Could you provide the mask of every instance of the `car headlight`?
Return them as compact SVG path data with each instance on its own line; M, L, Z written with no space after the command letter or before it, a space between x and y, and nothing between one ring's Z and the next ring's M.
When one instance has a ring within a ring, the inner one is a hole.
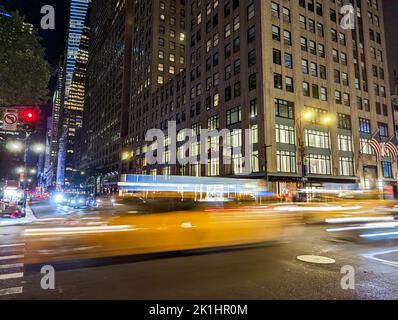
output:
M60 203L64 200L64 196L60 194L56 195L54 198L55 202Z

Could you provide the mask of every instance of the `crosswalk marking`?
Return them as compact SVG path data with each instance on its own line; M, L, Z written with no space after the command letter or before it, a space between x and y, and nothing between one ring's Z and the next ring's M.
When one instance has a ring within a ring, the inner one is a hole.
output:
M18 279L23 277L25 275L22 273L11 273L9 274L0 274L0 280L1 280Z
M17 259L24 258L24 255L14 255L12 256L6 256L0 257L0 261L4 260L8 260Z
M0 289L0 296L4 296L9 295L19 294L23 293L23 287L16 287L14 288Z
M0 269L8 269L17 268L21 268L25 265L22 263L17 263L15 264L10 264L0 265Z
M24 263L19 262L18 259L24 258L25 243L21 242L16 242L14 243L0 244L0 297L7 296L18 295L23 293L23 287L22 282L24 275ZM12 286L10 283L10 281L15 283ZM15 282L19 282L18 284Z

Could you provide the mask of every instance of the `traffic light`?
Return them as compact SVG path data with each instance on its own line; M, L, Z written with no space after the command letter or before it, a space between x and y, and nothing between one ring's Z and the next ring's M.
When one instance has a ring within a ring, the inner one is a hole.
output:
M20 121L25 129L28 130L34 130L39 120L39 111L37 108L31 107L29 108L25 108L21 109L20 114Z

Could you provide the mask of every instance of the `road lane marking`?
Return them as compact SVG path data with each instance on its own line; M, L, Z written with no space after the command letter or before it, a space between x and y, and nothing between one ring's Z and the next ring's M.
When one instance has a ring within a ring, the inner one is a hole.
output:
M0 248L17 247L23 246L26 244L24 243L18 243L16 244L10 244L4 245L0 245Z
M20 268L24 267L24 264L22 263L16 263L14 264L10 264L0 265L0 269L7 269Z
M16 287L14 288L0 289L0 296L4 296L9 295L19 294L23 293L23 287Z
M16 255L12 256L6 256L0 257L0 261L7 260L17 259L24 258L24 255Z
M363 254L362 256L369 259L379 262L383 263L383 264L398 268L398 262L396 261L387 260L379 258L376 257L379 256L380 256L398 252L398 250L387 250L389 251L375 252L377 253L367 254Z
M0 275L0 280L4 280L15 279L23 278L24 274L22 273L12 273L8 274Z

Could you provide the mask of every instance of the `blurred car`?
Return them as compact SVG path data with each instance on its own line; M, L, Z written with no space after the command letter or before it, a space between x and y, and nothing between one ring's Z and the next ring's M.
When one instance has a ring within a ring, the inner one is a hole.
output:
M63 194L65 195L61 195L63 196L59 198L59 202L58 203L63 206L68 206L73 198L74 198L74 195L72 194Z
M21 209L16 206L12 205L2 205L1 207L0 214L0 218L3 219L15 219L22 218L24 215Z
M357 218L361 217L366 218L388 216L393 215L390 208L393 207L394 202L390 201L378 200L354 201L344 200L346 201L330 202L286 203L276 204L271 207L276 212L284 212L294 214L305 223L326 223L328 219L345 218Z
M34 196L34 199L39 200L46 200L50 197L49 196L48 194L38 194Z
M87 201L86 199L87 207L92 208L97 207L97 201L94 197L90 195L91 196L87 196Z
M90 207L95 206L95 200L91 197L83 194L79 194L71 197L68 203L68 206L79 209L82 208L86 208Z
M226 210L219 209L215 211L204 208L197 208L193 211L172 211L160 213L143 213L124 210L124 213L86 217L79 220L73 219L54 224L26 229L24 235L27 245L27 253L24 262L29 264L106 257L134 255L167 252L175 252L214 248L259 244L266 242L278 240L283 231L283 227L285 223L284 215L276 213L265 213L262 208L246 210L239 206L236 210L230 208Z
M98 208L112 208L115 206L116 200L114 196L110 195L100 195L95 198L95 203Z

